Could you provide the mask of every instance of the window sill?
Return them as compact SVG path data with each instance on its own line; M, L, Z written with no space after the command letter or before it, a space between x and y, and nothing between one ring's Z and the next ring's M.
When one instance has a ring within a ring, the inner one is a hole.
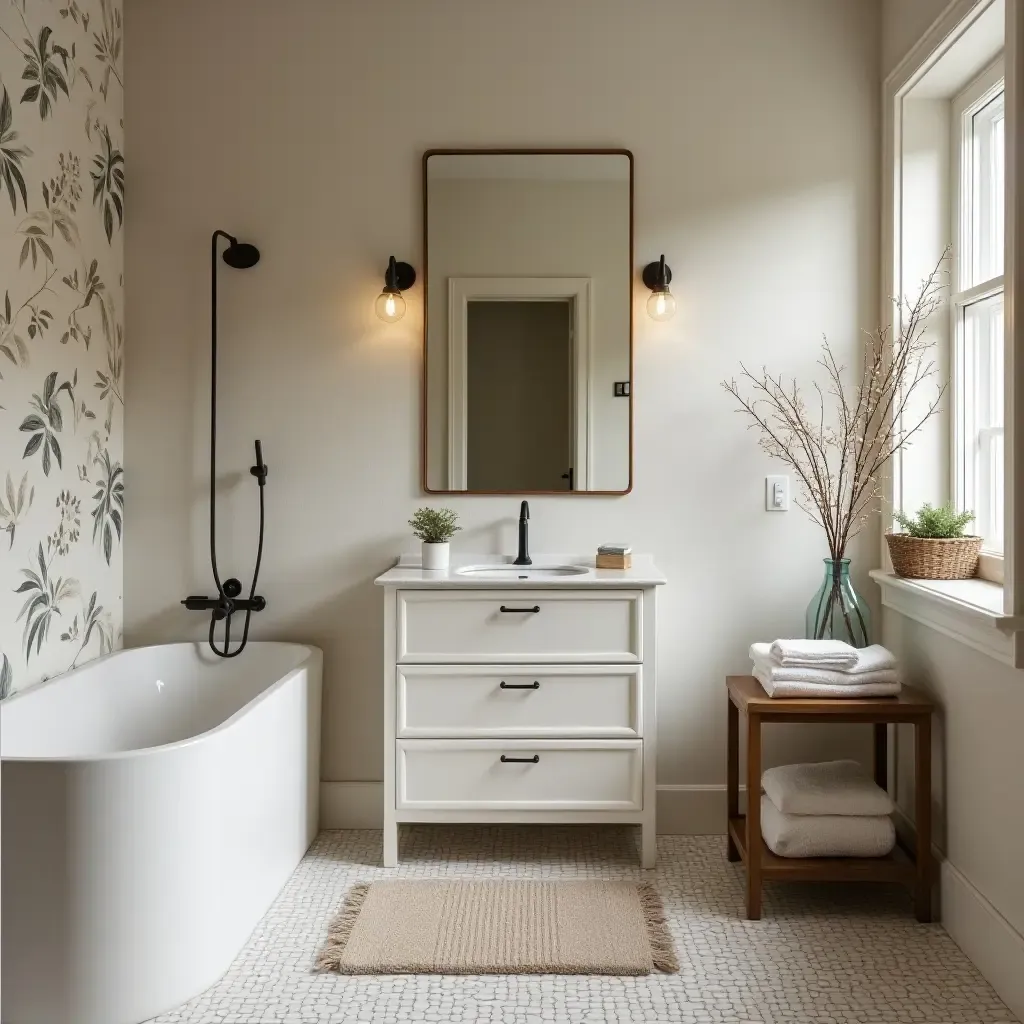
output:
M980 579L945 581L905 579L880 570L871 570L870 575L881 587L883 605L911 619L929 627L1005 664L1014 665L1014 642L1012 631L1004 631L1013 622L1005 617L1002 584Z

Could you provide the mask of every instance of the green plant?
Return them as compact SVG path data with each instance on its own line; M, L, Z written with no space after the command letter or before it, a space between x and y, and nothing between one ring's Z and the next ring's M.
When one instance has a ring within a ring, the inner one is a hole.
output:
M415 536L426 543L447 543L461 527L457 526L458 513L450 509L436 509L424 507L417 510L409 523L413 530Z
M908 535L920 538L943 539L963 538L965 526L975 518L974 513L969 510L958 514L949 502L937 508L926 502L914 517L909 517L900 511L893 511L894 518Z

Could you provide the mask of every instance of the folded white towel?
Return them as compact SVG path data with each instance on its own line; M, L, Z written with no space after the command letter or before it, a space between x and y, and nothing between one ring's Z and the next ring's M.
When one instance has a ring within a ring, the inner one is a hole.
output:
M895 659L886 649L876 645L864 650L872 652L866 660L864 670L842 671L818 667L783 667L771 656L769 644L757 643L750 646L749 652L752 662L776 683L787 682L815 683L830 686L855 685L886 683L899 683L899 673L892 667L875 667L895 664ZM875 652L883 652L884 656Z
M827 762L787 765L768 769L763 773L762 784L764 791L778 810L789 815L869 816L890 815L895 808L889 794L875 783L859 763L851 760L837 760Z
M875 644L864 648L856 650L857 662L852 668L843 670L844 673L854 676L897 669L898 665L896 656L882 645Z
M895 829L891 818L887 816L809 815L789 815L779 811L768 797L763 795L761 801L762 835L770 850L778 856L794 858L805 857L881 857L891 852L895 844Z
M819 699L823 698L852 699L867 697L885 697L898 695L901 687L899 682L836 683L827 683L775 680L759 666L755 664L752 674L760 683L769 697L782 699L789 698L802 698Z
M857 650L845 642L829 639L780 639L771 644L771 654L779 664L785 666L816 667L840 669L853 667L857 660Z

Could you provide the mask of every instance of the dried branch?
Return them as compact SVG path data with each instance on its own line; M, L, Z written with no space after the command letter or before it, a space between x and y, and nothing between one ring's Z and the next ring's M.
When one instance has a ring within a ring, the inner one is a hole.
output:
M945 267L951 251L947 248L913 300L901 299L894 304L900 320L896 331L883 327L866 334L864 357L858 379L848 386L845 381L846 367L839 364L826 337L819 362L828 380L825 386L813 382L814 399L808 404L797 382L770 375L765 367L757 375L741 364L740 380L722 381L722 385L759 432L761 450L793 468L805 498L796 502L825 532L833 560L842 559L849 543L881 503L878 476L885 464L911 440L937 411L948 386L943 382L924 413L908 420L913 397L937 374L925 326L945 302ZM834 405L835 424L828 419L828 405Z

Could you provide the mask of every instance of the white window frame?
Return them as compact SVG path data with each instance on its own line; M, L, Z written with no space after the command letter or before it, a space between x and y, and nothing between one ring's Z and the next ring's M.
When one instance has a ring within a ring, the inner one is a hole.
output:
M950 463L953 499L958 509L975 506L975 466L981 459L967 457L967 445L974 443L974 429L968 430L971 414L966 398L969 383L974 378L966 360L965 311L970 305L1004 293L1004 275L1000 274L979 282L968 282L964 265L973 259L972 222L969 203L973 183L971 179L974 115L1004 92L1005 66L1002 54L959 93L951 102L951 215L953 254L951 270L950 336L952 346L951 383L953 411L950 436ZM1001 584L1004 580L1004 551L984 549L981 555L978 576ZM995 431L985 431L985 439L991 444ZM1005 463L1003 470L1004 489L1008 473Z
M973 647L1014 666L1024 669L1024 544L1017 541L1017 533L1024 535L1024 444L1015 443L1015 435L1024 432L1024 316L1016 313L1024 287L1024 137L1021 126L1024 109L1024 4L1010 3L1001 6L1004 19L1006 142L1004 361L1005 462L1004 556L1005 576L1004 584L979 579L949 583L900 579L892 574L884 537L881 541L880 562L886 569L871 572L881 588L883 605L958 640L969 631ZM883 86L882 181L881 323L894 323L899 312L894 297L903 294L903 172L904 102L927 76L995 6L998 0L952 0L886 79ZM883 479L884 492L890 502L901 493L901 463L894 459Z

